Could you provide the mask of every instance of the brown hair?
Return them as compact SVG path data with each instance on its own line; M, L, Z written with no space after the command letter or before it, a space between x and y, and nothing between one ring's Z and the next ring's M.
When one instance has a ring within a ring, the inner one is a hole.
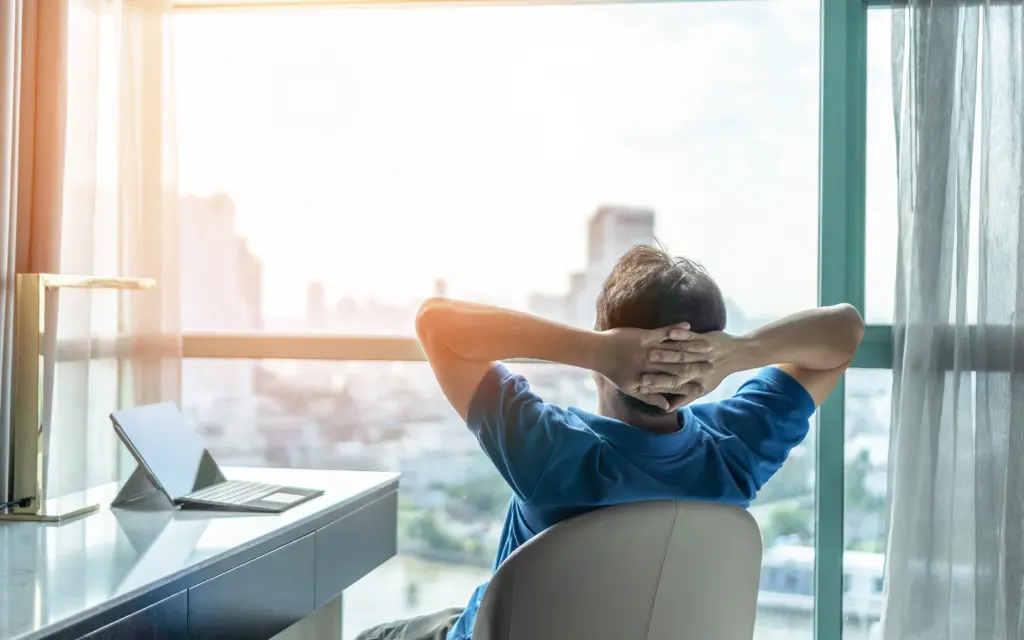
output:
M726 306L719 287L700 264L682 257L675 257L658 247L639 245L633 247L620 257L605 281L597 300L595 329L602 330L624 327L651 329L688 321L692 331L700 333L724 330L726 323ZM628 407L649 414L661 414L660 409L624 394L623 398Z

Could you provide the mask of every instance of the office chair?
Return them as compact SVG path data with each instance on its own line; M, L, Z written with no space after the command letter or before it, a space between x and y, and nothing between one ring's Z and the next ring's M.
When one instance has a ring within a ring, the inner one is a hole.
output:
M609 507L568 520L543 532L513 553L498 569L484 593L474 627L473 640L751 640L753 635L762 556L761 536L754 518L743 508L710 503L657 501Z

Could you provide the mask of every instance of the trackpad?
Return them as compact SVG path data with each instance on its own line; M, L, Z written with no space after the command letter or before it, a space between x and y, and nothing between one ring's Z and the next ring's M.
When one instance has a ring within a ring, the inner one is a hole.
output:
M301 495L283 492L278 492L270 495L261 497L260 500L262 501L280 504L289 504L305 497Z

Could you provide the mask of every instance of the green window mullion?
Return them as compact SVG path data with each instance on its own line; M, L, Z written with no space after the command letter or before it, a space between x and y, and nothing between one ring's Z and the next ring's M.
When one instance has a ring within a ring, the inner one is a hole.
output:
M819 213L819 302L825 305L848 301L864 313L864 239L866 91L866 7L861 0L821 0L820 204ZM816 640L840 640L842 635L844 467L845 380L841 382L819 410L816 467L815 592L814 631Z
M852 368L879 369L891 369L893 360L892 353L892 325L868 325L860 347L855 356L852 363Z

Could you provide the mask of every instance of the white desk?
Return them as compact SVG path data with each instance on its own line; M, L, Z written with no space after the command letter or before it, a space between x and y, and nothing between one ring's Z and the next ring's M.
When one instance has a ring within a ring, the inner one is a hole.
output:
M119 510L103 506L99 512L59 526L30 523L0 523L0 639L167 637L269 638L329 604L340 611L340 592L395 554L398 474L389 473L275 469L226 468L228 478L324 489L326 494L280 514L258 515L165 508L156 500L147 500ZM95 502L108 506L118 488L112 484L94 490Z

